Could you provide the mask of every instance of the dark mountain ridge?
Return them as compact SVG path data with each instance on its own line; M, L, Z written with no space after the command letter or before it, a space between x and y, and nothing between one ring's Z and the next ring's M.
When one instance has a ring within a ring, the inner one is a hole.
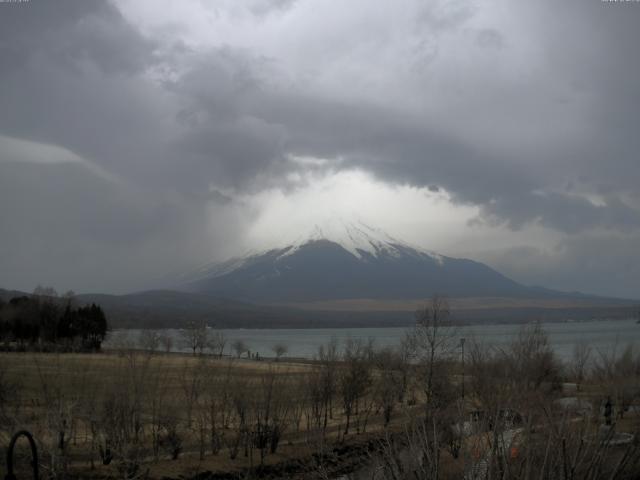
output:
M438 292L453 296L525 296L543 293L538 290L520 285L485 265L471 260L446 257L434 257L402 245L392 244L399 255L392 255L385 251L376 256L362 251L362 258L357 258L338 244L328 240L322 239L310 241L292 251L295 247L272 250L261 255L248 258L237 268L223 274L200 279L189 283L187 288L191 291L261 303L357 298L390 299L415 299Z
M181 328L193 321L202 321L219 328L334 328L357 327L400 327L412 325L414 320L412 305L416 305L416 301L406 303L407 307L401 310L371 310L362 311L340 310L312 310L278 306L258 305L234 301L202 294L167 290L153 290L123 295L95 294L82 294L75 297L79 305L99 304L104 310L111 328ZM637 307L632 301L599 298L599 300L578 306L555 307L543 306L531 306L487 308L481 306L458 308L452 298L452 316L459 323L516 323L532 321L545 321L550 322L571 320L610 319L630 318L636 314ZM25 292L0 289L0 299L6 302L11 298L30 294Z

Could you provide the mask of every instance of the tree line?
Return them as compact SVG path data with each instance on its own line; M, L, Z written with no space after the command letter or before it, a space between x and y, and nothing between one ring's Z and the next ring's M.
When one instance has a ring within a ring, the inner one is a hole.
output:
M84 306L77 306L73 292L68 292L60 297L53 288L37 287L32 295L13 297L6 303L0 299L0 340L6 350L18 350L95 351L99 350L108 330L108 323L104 312L100 306L94 303Z

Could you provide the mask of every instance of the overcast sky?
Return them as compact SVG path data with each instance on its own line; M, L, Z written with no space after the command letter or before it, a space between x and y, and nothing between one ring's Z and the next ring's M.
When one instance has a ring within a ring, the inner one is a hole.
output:
M0 287L31 290L39 283L79 291L124 292L152 287L168 274L281 242L327 216L357 217L395 236L449 256L464 256L483 261L521 283L640 299L640 2L565 1L285 0L120 0L32 1L21 3L0 2Z

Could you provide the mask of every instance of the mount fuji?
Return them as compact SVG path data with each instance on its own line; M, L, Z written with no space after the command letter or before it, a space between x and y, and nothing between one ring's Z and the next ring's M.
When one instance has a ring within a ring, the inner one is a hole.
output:
M202 321L224 328L289 328L409 326L413 323L415 309L434 293L448 295L454 317L459 321L475 323L518 322L537 320L562 321L569 319L628 318L637 311L637 301L605 298L524 286L481 263L470 260L447 257L409 244L361 223L335 219L315 226L308 234L270 249L217 264L207 264L191 274L167 278L167 288L141 291L123 295L83 294L77 297L79 304L99 303L115 328L175 328ZM0 290L0 299L7 299L29 293Z
M548 295L555 292L524 286L508 278L484 264L472 260L447 257L409 244L358 221L333 220L314 226L310 233L295 240L262 252L238 258L219 264L206 265L186 277L183 282L189 291L262 304L308 302L354 299L395 300L424 298L438 292L453 297L526 297Z

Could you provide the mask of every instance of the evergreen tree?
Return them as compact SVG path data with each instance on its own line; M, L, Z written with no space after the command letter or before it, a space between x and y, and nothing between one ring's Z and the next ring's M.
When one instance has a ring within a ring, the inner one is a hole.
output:
M103 310L99 305L93 304L87 306L76 308L70 298L65 297L61 299L56 296L41 294L35 294L31 296L14 297L8 303L0 302L0 340L15 342L21 346L39 344L64 344L68 347L74 339L79 339L83 350L99 350L108 330L107 320ZM39 292L46 291L40 286Z

